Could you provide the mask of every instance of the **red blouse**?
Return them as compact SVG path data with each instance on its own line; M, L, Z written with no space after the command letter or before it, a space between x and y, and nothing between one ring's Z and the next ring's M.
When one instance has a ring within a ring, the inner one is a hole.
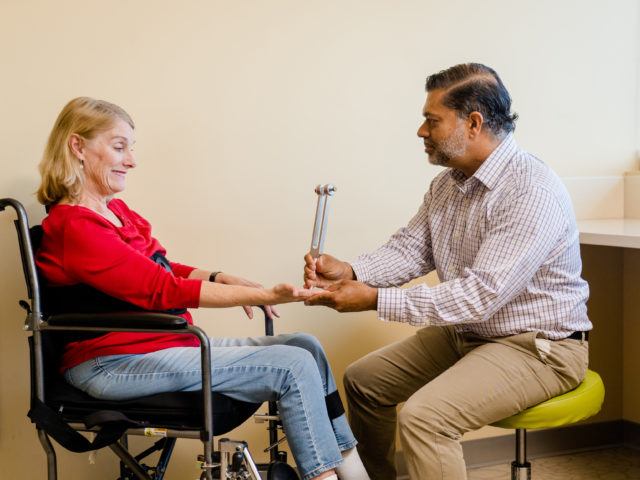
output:
M123 227L118 227L97 213L83 206L54 205L42 223L44 233L41 245L36 255L36 263L45 281L51 286L86 284L111 296L148 310L164 310L176 308L198 308L202 280L186 278L195 267L170 262L173 273L167 271L148 257L158 251L164 255L166 251L151 234L151 224L129 208L122 200L112 198L107 207L121 220ZM112 332L94 339L71 342L66 345L61 364L61 372L93 358L106 355L147 353L167 348L182 346L198 347L198 340L192 335ZM187 311L182 316L191 324L193 319Z

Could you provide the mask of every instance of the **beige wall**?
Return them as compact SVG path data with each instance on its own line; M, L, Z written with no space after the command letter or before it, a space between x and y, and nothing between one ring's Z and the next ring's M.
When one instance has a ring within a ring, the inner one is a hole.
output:
M32 196L38 181L35 167L54 117L69 98L87 94L124 105L137 122L139 168L130 177L126 200L154 223L156 233L176 260L249 276L269 285L279 281L300 281L302 256L308 245L315 198L311 188L318 182L333 182L338 186L326 249L348 259L379 244L412 215L437 168L427 165L415 132L420 120L425 75L459 62L482 61L496 68L511 91L520 119L516 138L564 176L618 175L633 167L637 145L636 100L637 68L638 0L489 2L383 1L300 2L292 0L227 2L219 1L0 1L0 142L2 146L0 194L22 200L36 222L44 215ZM42 478L44 459L26 417L28 390L26 342L20 327L23 315L15 302L24 297L10 215L2 214L0 220L0 312L6 330L0 337L0 461L2 478ZM371 350L412 333L412 327L379 324L372 313L346 315L297 305L283 307L277 331L303 330L316 334L325 344L338 378L350 362ZM196 311L196 319L213 335L247 335L261 331L260 321L247 321L239 311ZM61 478L111 478L114 466L110 452L99 453L96 467L88 465L85 456L61 454ZM182 442L171 478L195 477L194 442ZM252 424L238 434L261 446L266 435Z

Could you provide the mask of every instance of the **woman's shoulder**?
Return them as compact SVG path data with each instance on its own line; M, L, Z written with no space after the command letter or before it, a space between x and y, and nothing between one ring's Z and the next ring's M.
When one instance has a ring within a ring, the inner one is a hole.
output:
M90 209L79 205L63 204L58 204L51 207L47 216L43 219L42 224L45 233L59 231L65 232L74 230L87 233L87 229L100 228L108 228L111 224L105 218L97 214Z

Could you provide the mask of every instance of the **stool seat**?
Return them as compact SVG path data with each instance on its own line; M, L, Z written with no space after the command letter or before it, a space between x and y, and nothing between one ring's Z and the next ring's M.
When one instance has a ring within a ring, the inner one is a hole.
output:
M587 370L585 377L579 386L569 392L552 398L512 416L491 424L497 427L513 429L536 429L557 427L574 423L592 416L599 412L604 399L605 389L601 378L595 371Z

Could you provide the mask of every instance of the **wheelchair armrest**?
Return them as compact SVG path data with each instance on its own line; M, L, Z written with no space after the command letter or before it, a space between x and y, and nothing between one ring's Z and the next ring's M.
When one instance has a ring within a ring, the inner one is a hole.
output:
M59 314L48 317L47 322L49 326L66 327L130 328L137 329L164 330L181 330L185 329L189 326L187 321L183 318L179 316L164 313L142 312L116 312L114 313L86 314L79 313Z

